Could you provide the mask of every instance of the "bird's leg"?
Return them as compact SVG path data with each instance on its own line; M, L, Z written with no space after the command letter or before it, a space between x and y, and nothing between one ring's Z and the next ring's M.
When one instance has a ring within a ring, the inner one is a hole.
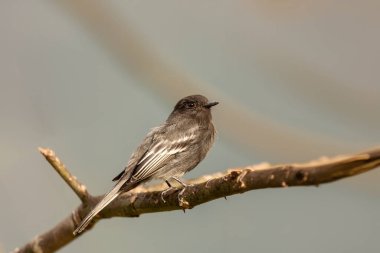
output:
M182 196L188 186L194 186L190 184L187 184L182 181L178 178L174 176L172 178L182 185L183 187L183 189L179 192L178 196L178 200L181 204L183 202L183 198Z
M165 180L166 185L167 184L169 188L165 189L167 190L162 191L161 196L162 201L165 203L166 203L165 196L166 193L172 189L172 185L170 184L168 180Z
M177 177L173 176L172 179L173 179L182 185L184 188L188 186L187 184L182 181Z

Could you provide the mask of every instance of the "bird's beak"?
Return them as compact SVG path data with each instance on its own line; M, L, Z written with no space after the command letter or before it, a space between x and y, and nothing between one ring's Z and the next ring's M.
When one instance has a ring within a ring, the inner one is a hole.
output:
M211 102L203 106L206 108L210 108L220 103L218 102Z

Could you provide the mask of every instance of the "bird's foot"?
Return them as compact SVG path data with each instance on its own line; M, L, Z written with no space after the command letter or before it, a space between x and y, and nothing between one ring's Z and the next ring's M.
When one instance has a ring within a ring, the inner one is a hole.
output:
M185 200L183 195L187 188L187 187L191 187L194 185L185 185L178 194L178 198L179 206L185 209L190 207L190 206L189 202Z
M165 203L166 203L165 196L167 193L168 192L173 188L171 187L170 187L165 190L161 192L161 200Z

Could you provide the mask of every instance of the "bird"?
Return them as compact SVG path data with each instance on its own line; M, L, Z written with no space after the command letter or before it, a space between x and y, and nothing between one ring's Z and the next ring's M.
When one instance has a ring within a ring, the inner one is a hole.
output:
M165 122L157 127L152 128L143 141L132 154L124 170L112 180L116 182L114 186L104 197L87 215L76 228L73 234L77 235L84 231L94 217L103 209L122 193L129 191L142 184L154 179L160 179L165 181L168 187L160 196L165 203L164 194L172 188L172 180L177 181L183 187L178 196L179 200L188 185L182 181L181 177L187 172L195 168L206 156L214 142L216 131L212 121L211 108L220 103L216 102L209 102L205 96L199 95L190 95L179 100Z

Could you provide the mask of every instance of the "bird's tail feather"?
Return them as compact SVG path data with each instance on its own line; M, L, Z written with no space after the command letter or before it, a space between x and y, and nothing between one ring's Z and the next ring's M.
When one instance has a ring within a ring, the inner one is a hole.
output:
M82 232L88 225L95 216L121 193L120 190L121 188L127 180L120 180L114 187L110 192L106 194L106 195L95 207L81 222L78 227L77 227L73 233L75 235L76 235Z

